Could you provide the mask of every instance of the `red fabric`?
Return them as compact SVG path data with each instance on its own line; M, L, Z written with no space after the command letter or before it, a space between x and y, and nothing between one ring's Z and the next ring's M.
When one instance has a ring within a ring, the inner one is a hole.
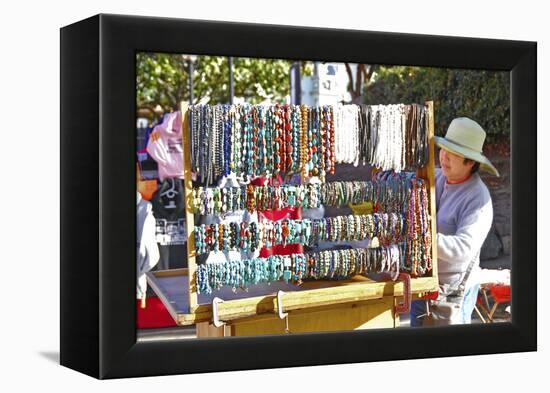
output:
M279 185L283 183L283 178L279 175L277 175L277 177L274 182L273 179L274 178L257 177L253 179L252 179L250 183L255 186L272 185L275 183Z
M278 221L286 218L293 219L301 219L301 209L299 208L290 207L279 210L268 211L262 212L258 212L259 216L272 221ZM276 245L270 248L263 247L260 251L259 256L264 258L273 255L290 255L294 253L303 253L303 246L299 244L290 244L288 245Z
M258 213L260 219L266 219L272 221L278 221L286 218L291 219L301 219L301 208L289 207L284 209L259 212ZM263 247L260 251L259 256L264 258L273 255L289 255L295 253L303 253L303 246L298 244L291 244L289 245L276 245L270 248ZM261 186L265 184L271 185L276 184L283 184L282 176L278 175L275 182L271 179L260 177L251 180L251 184L255 186Z
M497 285L493 285L489 288L492 298L498 303L507 303L511 301L510 289L510 285L500 284L495 284Z
M437 299L439 295L439 291L434 291L436 292L429 292L425 295L421 297L421 299L426 300L437 300Z
M303 253L303 246L298 244L285 245L287 246L280 245L276 245L270 248L265 247L260 250L259 257L265 258L274 255L287 255Z
M502 284L493 284L485 286L489 291L490 295L496 303L510 303L511 299L510 285ZM477 304L484 304L483 299L481 293L478 295Z
M174 320L162 303L158 297L152 297L146 299L146 308L141 308L141 301L137 299L137 319L136 324L138 329L146 329L172 327L177 325Z

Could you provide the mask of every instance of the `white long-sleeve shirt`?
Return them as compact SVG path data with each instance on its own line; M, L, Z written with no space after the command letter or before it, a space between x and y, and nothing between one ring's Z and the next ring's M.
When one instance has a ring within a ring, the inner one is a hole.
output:
M466 288L479 283L479 276L480 272L479 261L480 251L483 244L491 227L493 218L493 208L490 194L486 186L477 173L473 174L465 182L458 184L448 184L440 168L436 168L437 243L438 249L438 270L439 280L441 284L455 285L462 280L471 261L474 260L474 266L466 284Z
M160 257L155 235L155 219L153 215L151 203L141 198L141 194L137 191L137 230L136 243L137 251L136 256L137 270L136 268L137 278L136 296L139 300L146 292L147 288L147 283L145 273L151 270L158 262Z

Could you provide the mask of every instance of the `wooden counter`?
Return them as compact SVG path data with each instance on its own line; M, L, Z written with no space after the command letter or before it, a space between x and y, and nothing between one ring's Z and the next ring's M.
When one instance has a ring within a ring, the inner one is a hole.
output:
M326 280L305 282L299 286L288 283L280 282L253 286L248 292L241 290L233 292L231 288L223 288L212 295L198 294L198 305L193 314L190 310L188 290L189 286L187 268L146 273L148 281L178 325L198 324L198 335L215 335L211 328L205 330L203 323L209 324L212 320L212 301L215 296L227 302L218 304L219 320L231 326L229 335L273 334L284 332L284 321L278 318L277 293L280 289L284 294L282 298L283 312L289 312L289 329L294 332L347 330L362 328L385 327L394 327L396 323L393 309L394 301L403 295L403 284L399 282L378 282L364 276L356 276L349 280L331 281ZM412 292L416 294L432 291L437 285L437 280L432 278L418 278L411 280Z

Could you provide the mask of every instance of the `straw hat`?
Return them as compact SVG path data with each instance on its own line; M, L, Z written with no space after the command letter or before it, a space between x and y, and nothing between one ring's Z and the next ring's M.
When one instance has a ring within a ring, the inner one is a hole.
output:
M483 145L486 137L486 133L478 123L466 117L461 117L453 119L449 126L445 138L441 137L435 136L435 142L439 147L463 157L473 160L480 163L480 168L494 175L499 176L497 169L491 163L482 153Z

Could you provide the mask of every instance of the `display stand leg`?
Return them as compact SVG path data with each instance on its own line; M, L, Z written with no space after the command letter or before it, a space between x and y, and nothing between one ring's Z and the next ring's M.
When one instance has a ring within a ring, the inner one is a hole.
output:
M192 206L192 178L190 146L191 141L190 136L189 121L188 104L181 102L182 124L182 144L183 158L184 180L184 190L187 238L187 255L189 286L189 312L193 313L196 309L198 305L198 297L195 279L197 270L194 231L194 216Z
M436 206L435 171L435 141L434 137L435 133L434 112L434 105L433 101L428 101L425 103L428 107L428 112L429 116L428 123L428 147L429 157L427 165L424 168L417 170L417 175L427 181L427 187L429 194L428 200L431 219L432 261L432 269L431 276L438 279L437 258L437 229Z
M140 308L141 307L143 309L147 308L146 307L146 294L143 294L141 298Z
M478 305L474 306L474 308L479 318L481 319L482 323L486 324L487 323L485 319L482 315L480 311L479 310L478 306L476 306Z

